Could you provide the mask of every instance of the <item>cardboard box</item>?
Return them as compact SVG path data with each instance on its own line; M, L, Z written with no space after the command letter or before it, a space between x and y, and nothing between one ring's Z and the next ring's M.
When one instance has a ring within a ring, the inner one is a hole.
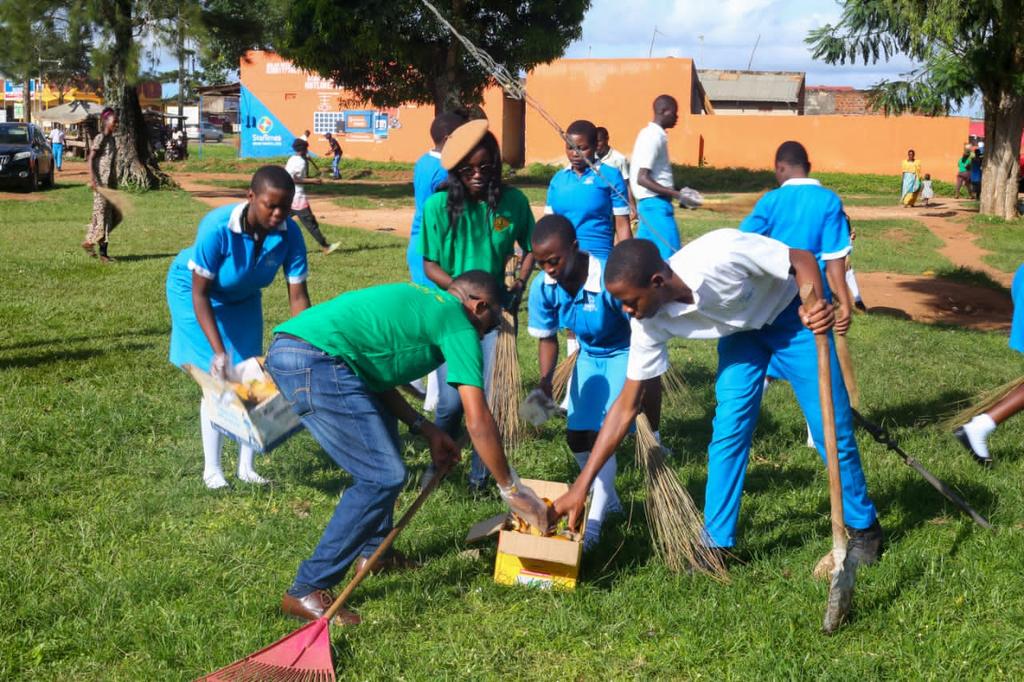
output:
M494 577L495 583L507 585L525 585L547 589L553 588L574 589L578 580L582 551L582 539L585 526L580 529L579 540L573 541L559 538L534 536L519 532L502 530L507 515L503 514L477 523L467 535L467 541L471 542L493 534L498 533L498 550L495 563ZM565 483L528 479L523 479L523 483L532 488L540 497L554 500L569 490L569 486Z
M191 365L184 367L203 389L204 398L212 409L211 420L216 429L231 438L260 452L269 452L302 428L300 421L287 400L278 392L254 406L247 405L235 392L229 383L211 376L208 372ZM269 379L257 358L250 358L235 366L234 370L241 383Z

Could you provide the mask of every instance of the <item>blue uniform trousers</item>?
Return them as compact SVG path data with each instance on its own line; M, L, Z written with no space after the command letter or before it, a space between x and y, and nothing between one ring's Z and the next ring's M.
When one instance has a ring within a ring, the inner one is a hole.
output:
M657 247L663 259L667 259L680 249L681 243L678 228L675 221L673 204L670 200L660 197L650 197L637 201L637 208L640 224L636 237L652 241Z
M719 366L716 387L717 404L710 447L705 508L705 528L712 545L723 547L733 546L750 446L759 413L765 376L769 363L791 384L808 423L817 449L824 462L825 454L817 375L817 358L814 334L803 326L798 315L799 299L795 300L774 322L759 330L737 333L719 340ZM831 357L831 371L845 522L852 529L866 529L876 520L876 510L868 496L854 433L852 411L833 346Z

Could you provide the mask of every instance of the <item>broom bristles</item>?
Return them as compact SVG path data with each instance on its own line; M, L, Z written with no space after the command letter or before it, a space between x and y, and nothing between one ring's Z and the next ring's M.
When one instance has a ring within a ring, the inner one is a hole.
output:
M502 319L496 344L495 357L492 378L487 396L487 401L496 423L506 452L513 450L521 444L524 438L524 428L519 416L519 406L522 400L522 383L514 329L514 318L508 310L502 312Z
M670 365L668 370L661 376L663 390L667 399L677 403L693 403L692 394L688 385L680 370L675 367Z
M702 573L722 582L728 582L728 573L721 556L704 542L704 525L701 513L666 462L664 451L656 439L646 415L640 414L636 421L636 462L644 471L646 491L645 507L654 548L673 572L691 570Z
M576 350L557 365L552 378L552 395L553 399L556 404L560 403L564 400L579 354L579 350Z
M1024 386L1024 375L995 388L985 391L975 396L966 407L947 417L943 420L942 424L945 429L952 429L969 421L977 415L987 412L998 403L1019 387ZM958 405L962 405L965 401L961 401Z

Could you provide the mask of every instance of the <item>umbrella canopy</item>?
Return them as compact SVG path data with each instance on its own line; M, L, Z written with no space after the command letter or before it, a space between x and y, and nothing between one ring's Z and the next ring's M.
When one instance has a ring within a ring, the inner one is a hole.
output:
M102 105L86 101L77 100L44 110L33 116L42 121L61 123L67 125L80 123L92 116L98 116L103 109Z

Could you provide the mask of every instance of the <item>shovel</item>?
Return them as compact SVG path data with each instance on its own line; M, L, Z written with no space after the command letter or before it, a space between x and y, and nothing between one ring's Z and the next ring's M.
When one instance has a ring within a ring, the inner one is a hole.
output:
M847 559L847 534L844 522L841 479L839 467L832 388L829 338L827 334L815 334L817 357L820 404L824 435L829 485L833 546L832 553L833 561L827 606L823 622L823 631L827 634L833 634L846 619L851 605L855 581L856 562ZM810 284L801 287L800 294L804 306L809 307L815 304L818 298Z

